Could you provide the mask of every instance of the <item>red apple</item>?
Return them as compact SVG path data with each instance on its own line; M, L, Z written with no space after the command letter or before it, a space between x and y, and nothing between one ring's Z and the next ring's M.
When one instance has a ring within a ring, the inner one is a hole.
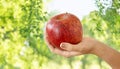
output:
M60 43L64 42L68 42L72 44L76 44L80 42L81 42L83 33L82 28L82 26L80 20L74 15L70 13L61 13L63 14L59 14L51 18L48 22L46 26L46 32L48 37L47 38L51 45L60 49L62 49L60 47Z

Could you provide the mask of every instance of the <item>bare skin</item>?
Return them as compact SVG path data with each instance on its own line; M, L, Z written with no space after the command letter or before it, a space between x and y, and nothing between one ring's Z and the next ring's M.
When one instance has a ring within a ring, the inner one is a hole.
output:
M59 55L66 57L70 57L82 55L87 54L93 54L101 58L109 64L112 68L113 69L120 69L120 53L117 51L113 49L106 45L107 44L101 43L101 42L89 37L84 37L82 41L83 42L81 42L77 44L72 44L64 42L60 44L60 47L65 50L61 50L57 48L54 48L47 40L47 36L45 36L45 41L51 51L52 52Z

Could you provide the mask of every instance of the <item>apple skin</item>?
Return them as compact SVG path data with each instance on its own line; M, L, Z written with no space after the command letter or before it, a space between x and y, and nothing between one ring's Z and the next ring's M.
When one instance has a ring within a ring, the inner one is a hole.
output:
M83 32L82 27L82 25L79 19L74 15L70 13L61 13L63 14L59 14L51 18L48 22L46 26L46 30L47 38L49 42L53 47L58 47L56 48L62 49L60 47L60 43L65 42L71 43L72 44L76 44L82 41Z

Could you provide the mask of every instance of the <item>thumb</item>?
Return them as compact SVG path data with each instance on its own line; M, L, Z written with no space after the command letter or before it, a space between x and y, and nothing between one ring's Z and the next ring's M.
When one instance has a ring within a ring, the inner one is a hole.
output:
M69 51L73 51L76 50L76 45L75 45L68 43L64 42L60 44L60 47L65 50Z

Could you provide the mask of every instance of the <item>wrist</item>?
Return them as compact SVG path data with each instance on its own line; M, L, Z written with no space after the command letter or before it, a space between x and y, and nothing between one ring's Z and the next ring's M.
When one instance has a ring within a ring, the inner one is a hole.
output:
M94 45L92 45L93 47L90 53L95 55L99 55L97 54L104 52L102 48L103 45L104 44L99 41L95 40L94 39L92 44Z

